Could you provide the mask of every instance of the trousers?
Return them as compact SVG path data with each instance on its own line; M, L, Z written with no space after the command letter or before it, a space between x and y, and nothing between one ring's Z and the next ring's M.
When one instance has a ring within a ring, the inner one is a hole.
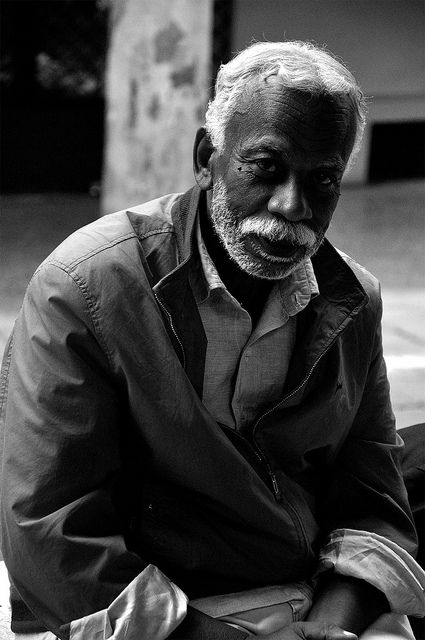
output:
M406 616L394 614L384 614L377 619L359 638L359 640L415 640L411 627ZM20 633L15 635L15 640L57 640L56 636L49 632L43 632L39 633L25 634Z

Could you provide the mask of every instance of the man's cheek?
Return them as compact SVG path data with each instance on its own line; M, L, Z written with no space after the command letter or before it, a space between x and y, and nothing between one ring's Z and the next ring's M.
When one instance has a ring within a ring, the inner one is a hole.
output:
M239 220L241 220L251 215L264 213L265 215L267 212L268 197L263 193L257 189L248 188L248 185L238 185L237 189L233 189L231 196L228 192L228 203L230 209Z
M336 201L335 205L323 207L324 208L316 207L313 211L313 217L309 220L305 220L304 223L316 232L325 232L328 228L332 219L333 214L336 207Z

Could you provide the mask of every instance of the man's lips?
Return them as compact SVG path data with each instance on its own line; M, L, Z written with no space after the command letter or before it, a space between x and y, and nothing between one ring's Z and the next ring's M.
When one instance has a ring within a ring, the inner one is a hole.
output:
M271 256L288 260L294 257L297 252L301 248L287 242L283 241L276 242L268 240L266 238L254 235L250 235L248 239L249 246L254 253L257 253L259 249Z

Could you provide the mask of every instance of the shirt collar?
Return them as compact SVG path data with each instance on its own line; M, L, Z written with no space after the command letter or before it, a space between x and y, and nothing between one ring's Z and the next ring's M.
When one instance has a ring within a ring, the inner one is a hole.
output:
M196 234L197 246L199 254L202 273L204 277L204 283L206 288L207 298L214 289L225 289L225 286L220 277L214 263L211 258L208 252L201 233L201 229L199 216L196 223Z
M311 298L319 294L318 285L311 260L308 259L302 263L288 276L276 282L276 287L272 288L271 296L279 292L281 302L288 316L295 315L307 306ZM208 252L202 236L199 216L196 223L196 243L200 259L199 264L200 268L192 279L192 284L195 298L197 303L203 303L213 291L220 289L227 291Z
M311 260L309 258L303 262L287 277L278 282L279 287L279 291L284 308L289 316L295 315L304 309L310 301L313 298L319 294L318 285Z

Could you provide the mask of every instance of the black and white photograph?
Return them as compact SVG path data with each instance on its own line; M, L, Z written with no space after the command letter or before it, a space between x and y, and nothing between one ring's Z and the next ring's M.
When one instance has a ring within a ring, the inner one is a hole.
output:
M0 0L0 640L314 640L425 640L425 6L422 0Z

